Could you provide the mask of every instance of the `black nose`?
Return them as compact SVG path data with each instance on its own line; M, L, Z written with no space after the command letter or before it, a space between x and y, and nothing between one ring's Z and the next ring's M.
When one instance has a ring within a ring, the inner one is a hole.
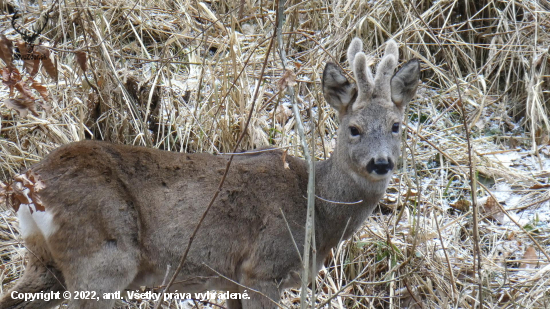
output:
M369 173L373 173L373 172L379 175L384 175L386 174L393 169L394 165L391 159L375 159L377 160L371 159L367 165L367 170Z

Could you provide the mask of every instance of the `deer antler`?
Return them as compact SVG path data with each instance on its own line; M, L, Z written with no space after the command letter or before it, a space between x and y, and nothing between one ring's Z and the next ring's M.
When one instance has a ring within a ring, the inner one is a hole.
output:
M386 44L385 54L384 55L377 67L377 70L374 82L374 90L377 95L382 96L389 99L391 96L391 79L394 73L397 63L399 57L399 53L397 45L394 40L389 40Z
M358 38L354 38L349 47L347 53L349 64L353 71L356 81L359 94L355 104L353 106L353 111L364 107L365 102L372 96L373 92L379 96L391 98L391 79L397 64L399 54L397 45L395 41L391 40L386 43L385 53L379 64L374 79L369 66L369 62L367 57L362 50L362 41Z
M358 96L355 104L352 107L354 111L362 107L363 107L363 102L372 95L373 87L373 77L367 62L367 58L362 49L362 41L358 38L354 38L351 43L347 53L349 63L354 73L357 85L358 92Z
M361 39L357 38L357 37L353 39L348 48L347 54L347 58L351 69L355 68L354 67L354 59L357 53L361 52L363 48L363 44L361 40Z

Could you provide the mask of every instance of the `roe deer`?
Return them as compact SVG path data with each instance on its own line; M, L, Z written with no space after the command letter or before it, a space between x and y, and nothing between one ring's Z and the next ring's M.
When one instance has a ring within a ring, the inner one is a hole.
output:
M47 308L58 304L63 300L42 300L26 301L12 297L11 292L26 293L61 291L95 291L100 300L70 299L68 308L113 308L114 300L103 299L103 293L161 285L168 269L174 270L185 249L188 240L217 187L229 156L221 155L176 153L141 147L117 145L95 141L83 141L62 146L22 174L7 189L19 219L22 237L30 252L25 272L14 287L0 299L0 308ZM307 163L301 159L284 155L281 151L236 155L222 190L195 238L186 261L172 289L188 293L216 290L242 292L248 287L249 299L227 301L227 308L275 308L283 288L300 286L301 261L293 242L302 250L304 242L307 201ZM346 54L357 83L349 82L337 64L328 63L323 71L322 88L326 101L337 110L340 123L337 144L330 159L316 163L316 186L315 221L316 265L318 270L331 249L342 239L347 239L359 228L384 194L400 153L401 129L406 104L414 97L418 83L420 67L417 60L408 61L394 76L398 58L398 46L393 40L387 41L385 53L373 78L360 39L354 38Z

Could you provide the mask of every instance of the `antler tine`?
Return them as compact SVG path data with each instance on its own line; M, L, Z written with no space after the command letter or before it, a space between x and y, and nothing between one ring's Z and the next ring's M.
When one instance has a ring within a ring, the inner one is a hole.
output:
M397 61L399 57L399 52L397 44L394 39L391 39L386 42L385 55L394 55L394 56L396 60Z
M354 65L354 61L356 54L362 51L363 45L362 41L358 38L357 37L353 39L348 48L347 55L347 57L350 67L353 71Z
M353 70L357 85L358 91L358 97L355 104L353 106L353 110L359 109L363 107L364 103L368 102L368 98L372 95L373 89L373 77L367 62L367 56L362 52L360 52L355 55L354 62Z
M374 82L375 88L375 92L379 95L389 98L391 97L391 88L390 84L394 71L396 67L399 56L398 47L395 41L393 39L386 42L385 54L377 67L377 70Z

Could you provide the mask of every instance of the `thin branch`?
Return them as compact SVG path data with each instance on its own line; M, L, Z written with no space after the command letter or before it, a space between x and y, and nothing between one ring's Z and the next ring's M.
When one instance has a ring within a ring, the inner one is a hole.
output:
M300 138L304 153L305 158L308 163L308 182L307 193L308 197L306 223L304 250L303 259L303 267L301 291L301 308L307 307L307 286L309 282L309 275L314 269L309 266L316 261L310 261L310 251L316 249L311 247L313 240L315 193L315 169L314 156L310 155L309 148L305 135L303 125L298 107L296 102L294 90L293 86L288 85L287 88L292 104L293 113L296 120L296 127ZM284 13L284 0L277 1L277 34L279 53L283 66L283 71L286 67L287 61L282 39L282 31L283 21L281 17ZM315 133L315 129L311 130L313 136ZM312 304L315 302L314 297L312 297ZM312 280L315 280L312 273ZM313 295L316 293L313 290Z

